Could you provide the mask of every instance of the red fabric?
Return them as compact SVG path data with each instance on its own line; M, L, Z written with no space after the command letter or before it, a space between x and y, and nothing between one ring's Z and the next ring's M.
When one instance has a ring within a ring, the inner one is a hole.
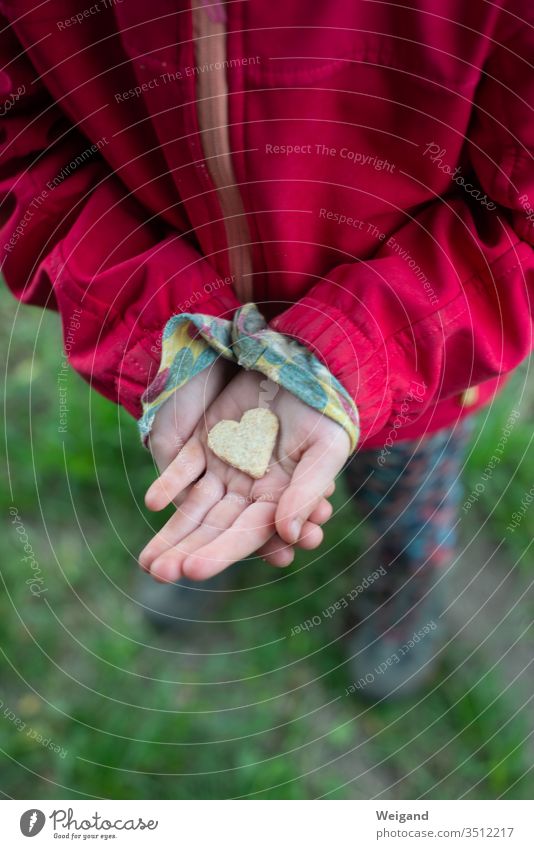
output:
M459 3L455 0L417 0L409 6L341 0L324 3L287 2L274 7L259 0L227 4L229 108L234 169L246 209L253 248L254 298L278 330L296 337L317 353L354 396L362 418L362 445L380 445L403 412L398 439L443 427L463 415L458 395L469 386L481 385L478 407L491 398L502 381L531 351L534 272L534 79L529 62L534 54L534 16L529 0ZM0 4L0 101L3 137L0 152L0 248L5 279L19 300L59 309L67 333L71 364L101 392L140 416L140 396L158 369L161 330L172 313L188 310L230 316L239 303L231 285L222 213L202 156L195 102L195 67L189 6L168 0L99 2L90 8L73 0L50 0L35 6L12 0ZM73 310L81 310L79 330L68 330ZM423 399L410 389L425 384Z

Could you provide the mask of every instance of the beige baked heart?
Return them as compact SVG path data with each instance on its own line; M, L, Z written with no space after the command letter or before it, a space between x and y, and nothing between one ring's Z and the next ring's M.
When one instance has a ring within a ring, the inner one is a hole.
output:
M229 420L223 420L217 423L208 433L208 446L218 457L233 467L247 473L253 478L258 479L265 476L275 443L279 427L279 422L277 416L265 408L255 408L244 412L240 422Z

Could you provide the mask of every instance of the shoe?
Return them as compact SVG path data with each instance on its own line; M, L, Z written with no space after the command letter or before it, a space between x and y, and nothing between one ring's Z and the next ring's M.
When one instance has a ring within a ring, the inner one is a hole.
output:
M352 628L347 640L351 683L347 688L347 695L353 693L371 701L400 699L414 696L423 690L436 674L440 653L446 638L444 623L440 617L447 602L443 588L443 565L424 564L418 569L414 569L413 560L403 559L402 555L380 568L373 567L380 576L364 591L357 595L351 605Z
M183 579L171 584L157 582L145 572L140 572L136 593L138 602L143 609L144 616L151 626L160 631L182 632L187 629L193 628L195 624L202 624L213 622L212 618L232 590L234 582L232 570L224 570L221 574L202 582Z

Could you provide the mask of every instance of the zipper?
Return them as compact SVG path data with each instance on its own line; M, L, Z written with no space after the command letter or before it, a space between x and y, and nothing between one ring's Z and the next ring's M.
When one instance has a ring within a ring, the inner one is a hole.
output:
M197 113L202 146L207 168L215 188L223 216L230 270L233 277L234 290L243 304L253 299L252 271L252 255L250 245L250 234L243 204L232 163L228 122L228 87L226 74L227 54L226 11L223 4L204 6L206 0L192 0L192 16L195 59L197 65L196 82Z

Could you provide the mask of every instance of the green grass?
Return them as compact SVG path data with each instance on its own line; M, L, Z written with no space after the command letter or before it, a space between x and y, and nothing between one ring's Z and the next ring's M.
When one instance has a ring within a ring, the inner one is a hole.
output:
M300 555L294 568L281 574L254 560L236 570L237 587L227 595L220 617L227 621L195 626L184 637L152 632L134 599L138 574L135 558L154 526L154 517L143 508L143 492L153 476L150 458L139 445L135 425L127 415L92 392L73 372L68 378L68 433L58 434L59 400L56 381L62 358L56 316L17 306L6 294L0 299L0 325L6 344L6 472L1 497L5 531L0 542L0 700L1 790L13 798L316 798L360 798L387 788L386 797L475 798L531 798L532 784L522 742L529 731L523 714L515 719L513 699L478 654L466 664L457 647L449 652L438 687L418 702L372 707L344 696L347 672L336 622L290 638L291 627L312 616L351 587L351 568L362 540L342 491L336 495L337 512L328 530L328 542L313 559ZM513 535L505 527L532 480L532 464L525 459L531 438L527 401L521 402L522 414L507 443L505 455L475 509L480 522L489 516L488 532L522 553L534 536L534 506ZM467 492L477 484L509 411L521 394L523 370L498 401L470 457L466 472ZM31 576L8 512L16 506L41 570L46 593L33 598L25 581ZM46 746L33 739L37 734L52 743ZM7 341L13 329L13 341L7 356ZM64 757L49 747L63 747Z
M476 504L482 508L479 512L487 521L488 529L496 539L505 538L517 557L521 557L534 535L534 509L527 509L520 523L520 527L511 531L507 529L515 512L521 511L521 503L533 485L532 465L534 402L534 395L532 388L531 363L525 363L511 378L509 384L490 407L478 414L478 423L467 462L464 480L466 497L472 494ZM494 456L501 460L497 463L491 463Z

